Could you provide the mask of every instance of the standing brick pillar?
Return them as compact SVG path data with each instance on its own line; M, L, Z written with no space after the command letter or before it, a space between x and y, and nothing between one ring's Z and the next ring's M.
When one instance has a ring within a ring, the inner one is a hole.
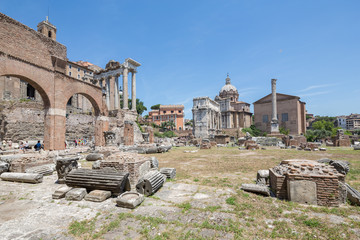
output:
M65 142L66 120L66 110L54 108L48 108L46 111L45 117L45 121L44 128L45 126L44 135L44 148L47 150L61 150L65 149Z
M124 145L134 145L134 130L133 123L128 121L125 121L124 128Z
M108 117L104 116L97 116L95 122L95 146L103 146L105 145L105 141L104 132L109 130L109 122Z

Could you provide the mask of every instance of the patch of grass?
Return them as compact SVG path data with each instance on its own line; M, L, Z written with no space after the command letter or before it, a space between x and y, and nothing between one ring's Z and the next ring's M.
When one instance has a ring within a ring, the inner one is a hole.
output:
M321 223L318 219L312 218L310 219L304 220L303 223L307 226L314 228L315 227L319 227Z
M199 180L200 179L196 178L195 177L194 182L199 182Z
M234 197L230 197L226 199L226 203L230 205L236 205L236 198Z
M205 209L205 211L208 211L213 212L219 209L221 209L221 206L207 206Z
M186 202L186 203L177 204L177 208L178 207L183 209L183 211L189 211L187 210L191 209L192 206L191 206L190 202Z

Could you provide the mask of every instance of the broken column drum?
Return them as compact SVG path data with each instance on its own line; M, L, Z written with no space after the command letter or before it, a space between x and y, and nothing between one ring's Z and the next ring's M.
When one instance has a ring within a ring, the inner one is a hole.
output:
M71 171L66 177L65 182L67 186L72 187L85 188L89 191L96 190L104 190L111 191L113 195L118 195L124 192L130 190L130 183L128 177L130 173L124 172L120 172L110 168L103 169L79 169Z
M174 179L176 176L176 169L174 168L162 168L161 167L160 172L163 174L169 179Z
M78 167L78 163L79 157L70 157L68 158L60 158L56 160L56 169L58 176L58 183L65 183L65 179L64 179L67 174L74 169L77 169Z
M158 171L151 171L145 175L143 179L140 179L137 185L136 184L136 189L138 193L143 194L146 196L149 196L153 194L159 189L161 188L164 183L166 179L166 176L162 174Z
M28 183L41 183L43 180L43 176L42 174L28 173L21 173L9 172L5 172L0 175L0 178L5 181L10 181Z

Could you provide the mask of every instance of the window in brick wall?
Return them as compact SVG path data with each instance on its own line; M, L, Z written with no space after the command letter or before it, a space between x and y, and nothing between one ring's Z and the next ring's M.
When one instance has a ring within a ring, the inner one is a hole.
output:
M80 74L78 74L78 79L80 79Z
M181 113L181 110L177 111L180 113Z
M263 115L263 123L267 123L269 120L268 119L268 115Z
M72 76L72 74L73 73L69 72L69 76Z
M72 67L72 65L70 63L69 66L70 70Z
M78 71L80 71L80 68L78 68Z
M288 113L282 113L282 121L284 122L288 121Z

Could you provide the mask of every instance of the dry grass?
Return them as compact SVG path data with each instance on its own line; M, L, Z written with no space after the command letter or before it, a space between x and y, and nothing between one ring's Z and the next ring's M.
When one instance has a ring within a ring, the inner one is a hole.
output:
M241 151L236 148L213 148L209 150L200 150L195 153L185 153L184 150L195 150L196 148L182 147L184 148L173 148L170 152L153 155L159 159L160 167L176 167L177 177L174 181L215 187L215 189L231 188L234 193L224 199L223 203L219 205L209 202L205 208L198 208L191 202L171 206L182 209L179 213L179 221L169 220L166 215L159 218L136 215L132 212L125 214L111 215L107 216L109 222L101 227L101 231L95 234L81 234L80 238L87 239L83 236L93 236L89 238L107 238L108 234L119 232L130 232L134 230L129 227L125 231L122 227L134 222L138 223L135 229L142 239L360 239L360 207L345 205L335 208L303 205L292 202L279 200L275 198L261 196L239 190L240 184L254 182L258 169L267 169L276 165L286 159L304 159L317 160L321 158L326 158L350 161L351 169L345 180L360 191L360 151L355 151L349 148L332 148L325 152L309 152L293 150L283 150L272 148L266 150L246 151ZM202 223L180 220L189 218L191 219L204 212L216 214L228 214L236 217L217 224L213 219L204 218ZM81 224L75 222L71 230L75 233L84 231Z

